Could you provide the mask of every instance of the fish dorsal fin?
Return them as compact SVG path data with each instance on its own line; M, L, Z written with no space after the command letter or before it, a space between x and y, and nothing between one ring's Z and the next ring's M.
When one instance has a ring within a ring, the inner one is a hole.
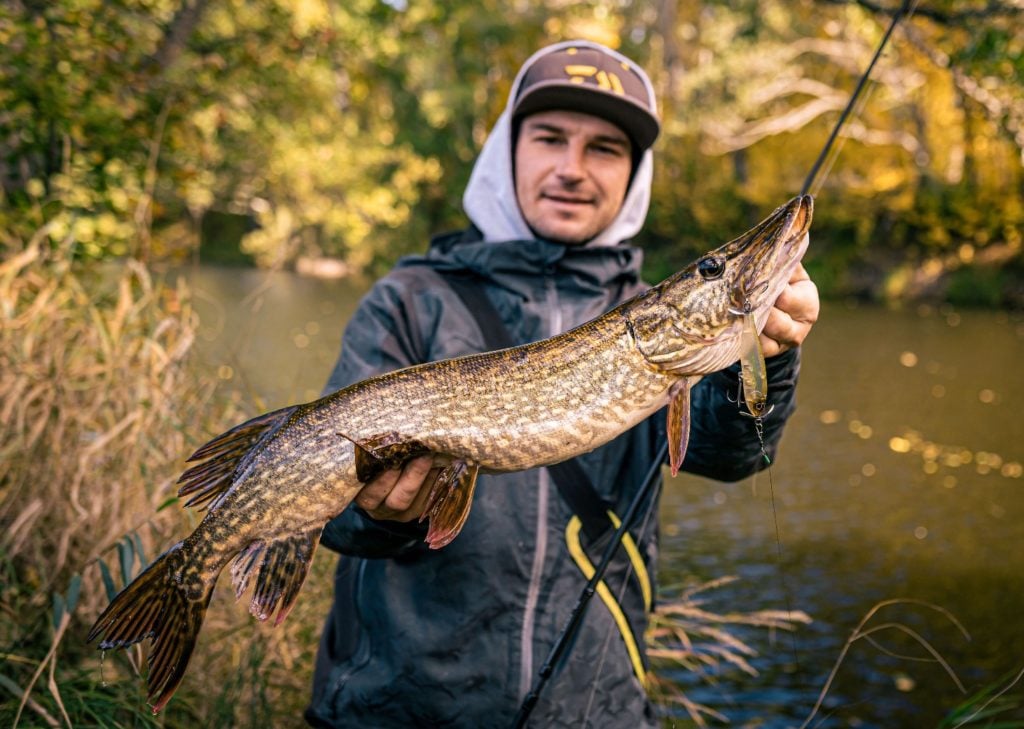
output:
M267 543L255 542L251 543L237 555L231 568L232 580L237 600L245 592L252 577L257 576L249 608L250 614L264 622L277 611L275 625L280 624L289 613L308 573L322 528L317 527L304 532L292 534Z
M203 460L205 462L187 469L177 481L181 486L178 492L179 497L192 496L185 506L203 507L213 502L230 488L239 465L260 441L283 425L299 406L291 406L258 416L227 431L207 443L190 456L186 461L191 462Z
M690 397L691 381L688 377L674 384L670 392L670 401L668 409L667 428L671 472L673 476L677 475L684 461L688 443L690 426Z
M470 464L463 460L455 460L439 472L432 486L421 520L429 518L429 529L426 540L431 549L439 549L450 543L460 532L469 515L479 467L475 464Z
M400 468L411 459L427 454L431 451L421 443L404 437L396 432L383 433L357 440L339 431L339 435L353 443L355 450L356 471L358 480L366 485L384 471Z

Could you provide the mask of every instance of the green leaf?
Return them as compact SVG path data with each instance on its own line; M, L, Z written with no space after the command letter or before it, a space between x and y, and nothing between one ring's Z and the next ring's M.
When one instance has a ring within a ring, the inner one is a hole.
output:
M180 500L178 496L173 496L166 499L156 508L156 512L159 512L170 506L179 502Z
M58 631L65 612L65 602L63 597L60 593L56 592L53 595L53 627L55 632Z
M140 565L140 570L146 568L148 564L141 538L137 531L133 530L130 534Z
M134 559L135 555L134 548L129 538L125 536L118 544L118 549L122 580L123 584L126 585L131 581L133 574Z
M101 557L98 562L102 580L108 600L113 600L117 593L118 592L116 588L109 568L105 561Z
M80 594L82 579L80 574L76 573L71 578L66 595L66 605L69 613L73 613L77 604Z

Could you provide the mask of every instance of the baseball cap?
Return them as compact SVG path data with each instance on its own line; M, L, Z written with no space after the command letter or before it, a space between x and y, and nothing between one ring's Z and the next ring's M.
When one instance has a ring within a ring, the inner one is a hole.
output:
M660 128L650 83L644 71L626 57L597 44L562 45L549 53L539 53L524 71L513 109L513 118L518 119L533 113L558 109L584 112L607 120L619 126L641 152L649 148L658 136Z

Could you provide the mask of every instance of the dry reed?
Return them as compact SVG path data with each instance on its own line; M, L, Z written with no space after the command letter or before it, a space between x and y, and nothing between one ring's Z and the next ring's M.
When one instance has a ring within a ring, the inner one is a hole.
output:
M65 258L33 246L8 259L0 268L0 424L5 434L0 450L0 521L7 526L1 543L8 558L27 571L22 575L44 592L82 570L127 531L149 525L156 506L173 493L174 470L190 436L189 412L206 405L213 388L188 381L183 368L192 343L195 325L186 290L156 287L145 268L129 261L106 287L103 283L104 272L94 271L85 276L75 273ZM32 567L46 567L33 575Z
M148 723L137 672L142 662L139 650L102 660L98 652L84 644L85 631L109 597L110 572L134 575L151 558L192 529L198 516L175 505L175 484L184 456L207 438L244 418L237 395L217 391L216 379L199 371L190 358L197 322L185 284L163 285L136 261L79 271L67 249L52 249L36 241L7 256L0 266L0 566L4 573L0 586L0 723L84 725ZM330 559L323 559L288 624L272 632L253 624L242 607L214 607L182 691L160 722L166 726L191 724L296 725L309 688L308 673L328 598Z
M735 627L744 626L774 631L778 630L793 631L798 625L811 622L810 616L801 611L761 610L746 612L715 613L703 607L702 594L735 581L737 577L727 576L686 588L674 599L661 601L652 616L646 636L652 676L650 691L653 701L668 710L674 707L681 707L696 726L705 728L708 719L728 723L728 716L689 698L682 686L671 678L672 673L684 670L709 680L731 666L751 676L758 674L750 661L758 652L736 634Z

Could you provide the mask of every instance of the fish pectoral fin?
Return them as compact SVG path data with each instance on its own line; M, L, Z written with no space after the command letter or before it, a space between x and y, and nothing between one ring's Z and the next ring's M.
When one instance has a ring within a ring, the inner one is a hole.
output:
M469 516L479 465L456 459L440 471L432 484L424 512L419 521L429 518L429 529L425 540L432 549L439 549L447 545L459 534Z
M286 618L294 603L308 573L323 527L316 527L305 532L297 533L268 542L252 542L237 555L231 568L232 580L237 600L245 592L252 577L256 576L255 586L249 607L250 614L263 622L277 611L277 615L274 624L278 625Z
M687 378L674 385L670 393L671 397L668 409L667 426L670 465L672 476L677 475L684 461L688 443L690 426L690 397L691 381Z
M192 496L185 506L205 507L214 502L231 487L234 475L239 465L257 443L284 424L295 411L298 406L291 406L256 417L229 430L205 444L188 458L189 462L203 460L204 462L186 470L177 481L181 485L178 493L179 497Z
M344 433L338 432L341 436L353 443L355 450L355 457L357 477L360 482L366 484L373 480L381 473L387 470L400 468L411 459L427 454L431 451L419 441L406 439L396 432L383 433L359 440L350 437Z

